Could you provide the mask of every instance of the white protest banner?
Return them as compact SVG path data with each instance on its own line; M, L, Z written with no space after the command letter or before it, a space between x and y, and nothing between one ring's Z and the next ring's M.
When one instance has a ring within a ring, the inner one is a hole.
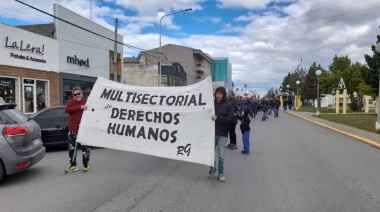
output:
M123 84L108 80L99 76L87 100L87 109L83 114L78 134L78 142L87 145L134 152L166 158L197 163L212 166L214 162L214 145L215 133L214 122L210 119L214 112L213 91L210 77L198 83L189 86L175 87L142 87Z

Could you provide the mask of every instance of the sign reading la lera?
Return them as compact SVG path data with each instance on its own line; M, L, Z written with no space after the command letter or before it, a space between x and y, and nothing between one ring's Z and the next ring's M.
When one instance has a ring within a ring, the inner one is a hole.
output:
M8 48L18 49L18 50L27 52L34 53L42 55L44 55L44 45L43 45L40 47L33 46L30 44L24 44L23 40L22 39L19 43L15 41L12 41L14 42L8 40L8 37L6 37L5 47Z
M99 76L87 101L87 109L83 114L77 139L83 144L134 152L172 159L198 163L210 166L214 164L215 123L210 119L214 112L214 105L211 78L209 77L193 85L177 87L142 87L123 84L108 80Z

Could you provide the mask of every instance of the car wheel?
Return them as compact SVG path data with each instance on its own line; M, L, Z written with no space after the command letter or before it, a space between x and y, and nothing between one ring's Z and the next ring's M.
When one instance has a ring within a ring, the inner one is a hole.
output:
M0 161L0 182L1 182L5 175L5 169L3 164L1 160Z

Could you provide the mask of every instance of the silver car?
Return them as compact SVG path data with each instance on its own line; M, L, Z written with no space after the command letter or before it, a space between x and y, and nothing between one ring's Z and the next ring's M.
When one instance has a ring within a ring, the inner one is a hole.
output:
M46 151L41 139L41 131L39 125L28 117L15 108L18 105L5 103L0 103L0 177L0 181L7 175L18 173L26 170L41 160L45 155Z

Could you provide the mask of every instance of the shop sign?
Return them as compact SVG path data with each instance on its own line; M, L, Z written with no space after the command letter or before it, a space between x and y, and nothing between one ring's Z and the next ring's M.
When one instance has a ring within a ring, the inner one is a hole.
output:
M88 58L85 60L77 58L75 54L74 57L67 56L67 63L74 64L81 66L90 67L89 64L89 58Z
M6 42L5 46L6 48L10 48L17 49L21 51L25 51L27 52L34 53L42 55L44 55L44 45L41 47L32 46L31 44L24 44L23 40L21 40L18 44L16 41L12 42L10 41L8 44L8 37L6 37Z
M5 44L5 48L17 49L17 50L25 52L38 54L43 55L44 55L44 45L43 45L40 47L33 46L30 44L24 44L24 43L22 39L19 43L15 41L14 42L7 40L10 38L6 37ZM11 58L13 58L31 61L35 62L46 63L46 60L26 55L20 54L15 53L11 52L10 55Z
M12 83L10 81L0 79L0 86L8 86Z
M34 80L30 79L24 79L24 84L34 84Z

